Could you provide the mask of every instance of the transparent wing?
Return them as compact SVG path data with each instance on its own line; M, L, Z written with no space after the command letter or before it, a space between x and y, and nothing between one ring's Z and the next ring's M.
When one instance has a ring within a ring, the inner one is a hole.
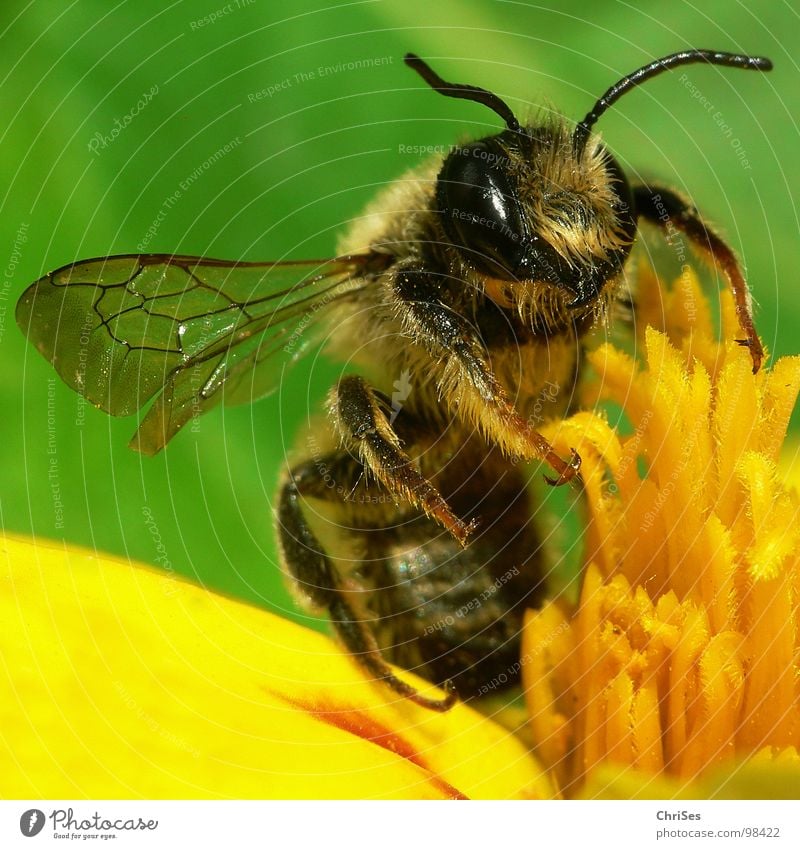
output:
M128 255L88 260L68 265L41 278L22 293L15 315L22 330L70 387L113 416L129 416L158 394L130 446L149 455L158 452L186 422L220 403L242 403L269 393L287 363L297 358L314 336L319 310L352 294L388 263L386 257L376 253L319 261L275 263L245 263L186 256Z

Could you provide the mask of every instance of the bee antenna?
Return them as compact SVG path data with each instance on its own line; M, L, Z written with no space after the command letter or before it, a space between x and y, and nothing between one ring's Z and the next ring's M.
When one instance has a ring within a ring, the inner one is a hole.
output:
M773 67L772 62L766 58L706 50L696 49L678 52L659 59L643 67L624 77L605 92L586 116L576 127L573 137L575 153L579 156L584 150L591 128L607 109L628 91L645 81L667 70L683 65L697 63L705 63L749 70L770 71Z
M448 97L470 100L477 102L489 107L504 120L508 129L517 133L520 129L520 125L509 106L496 95L480 87L446 82L433 71L427 63L418 56L412 53L407 53L404 58L405 64L415 71L436 91Z

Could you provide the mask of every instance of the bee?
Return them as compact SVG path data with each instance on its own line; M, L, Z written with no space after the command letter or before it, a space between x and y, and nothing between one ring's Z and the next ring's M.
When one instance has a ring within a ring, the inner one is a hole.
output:
M274 516L282 563L306 605L327 612L341 641L367 672L396 694L435 711L516 682L523 611L539 604L545 591L542 546L534 526L527 476L520 461L538 461L552 468L548 483L561 486L579 475L580 457L561 457L536 428L544 418L563 416L572 409L586 335L623 299L623 274L641 222L681 232L710 263L720 267L733 293L742 336L756 373L764 356L753 322L749 289L733 251L686 200L668 187L632 184L593 128L604 112L634 87L669 69L696 62L765 72L773 67L767 58L691 49L661 58L626 76L606 91L580 123L552 117L522 126L505 102L484 88L446 82L415 54L404 62L440 95L474 101L493 110L506 126L499 133L459 145L388 186L346 236L336 259L277 263L241 262L171 254L134 254L86 260L62 267L32 284L19 299L16 315L20 327L68 385L112 416L132 415L153 399L130 445L144 454L156 454L188 421L221 403L249 402L273 389L285 365L314 340L356 368L330 389L326 416L306 434L279 485ZM446 688L443 697L425 695L392 670L390 661Z

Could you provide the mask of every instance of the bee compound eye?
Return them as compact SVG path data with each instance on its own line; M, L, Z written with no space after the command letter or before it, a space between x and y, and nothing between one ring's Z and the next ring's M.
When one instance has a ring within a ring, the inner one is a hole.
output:
M507 154L500 145L484 139L453 150L447 157L439 174L437 184L437 199L444 229L451 242L466 254L471 261L484 272L507 279L518 279L518 272L525 258L528 232L518 199L508 177L509 160Z
M509 158L507 152L492 139L472 143L454 150L445 161L438 178L437 199L444 229L451 242L468 257L475 266L485 273L509 281L536 279L560 286L571 273L568 265L548 242L530 228L517 193L509 177Z

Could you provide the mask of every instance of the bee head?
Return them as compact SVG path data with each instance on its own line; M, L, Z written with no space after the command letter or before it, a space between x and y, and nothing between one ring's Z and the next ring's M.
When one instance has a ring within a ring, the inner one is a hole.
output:
M481 274L509 283L542 284L561 291L569 308L580 308L594 303L607 281L618 276L633 244L636 228L629 185L617 162L600 144L576 156L569 133L563 125L555 124L506 132L454 149L446 158L437 180L437 205L446 237Z
M446 83L418 57L409 53L404 60L435 90L447 96L476 101L491 108L506 122L505 132L456 148L446 157L437 180L437 206L446 238L479 273L505 284L505 292L516 283L557 291L568 310L586 308L596 302L608 282L617 279L632 247L636 231L636 217L629 184L617 161L590 131L595 122L622 95L646 79L678 65L699 62L760 70L770 69L769 59L693 49L665 57L628 75L607 91L573 131L562 121L522 128L510 108L497 95L478 87Z

